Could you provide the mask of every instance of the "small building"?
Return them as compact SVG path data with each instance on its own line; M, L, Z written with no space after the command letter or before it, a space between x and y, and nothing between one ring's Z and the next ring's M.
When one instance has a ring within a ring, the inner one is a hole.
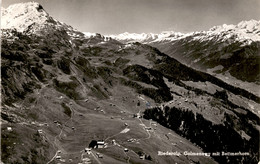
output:
M88 102L88 99L85 99L85 102Z
M126 147L124 150L124 152L128 152L129 151Z
M152 128L150 127L145 127L145 130L152 130Z
M137 113L132 116L135 118L141 118L141 117L140 113Z
M128 126L128 124L126 123L123 124L126 126Z
M85 148L85 152L88 154L92 153L91 152L91 148Z
M56 159L59 160L61 159L61 156L56 156Z
M8 132L9 131L12 131L12 127L7 127Z
M97 148L104 148L105 146L105 142L103 140L99 140L98 142L97 140Z
M144 155L140 155L139 158L143 160L145 160L145 155L143 154Z
M113 146L114 145L116 145L116 142L114 138L112 141Z
M44 133L43 132L43 131L44 130L40 129L36 131L40 134Z

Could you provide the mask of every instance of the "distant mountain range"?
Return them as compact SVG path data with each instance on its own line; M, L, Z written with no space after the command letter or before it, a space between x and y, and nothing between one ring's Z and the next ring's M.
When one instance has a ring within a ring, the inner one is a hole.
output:
M255 88L258 87L260 80L259 72L260 68L259 66L260 60L260 21L251 20L249 21L243 21L235 25L228 25L216 26L207 31L203 31L184 34L170 31L171 32L164 32L160 34L134 34L125 33L117 35L111 35L111 37L122 42L138 42L150 45L156 47L161 51L173 57L184 64L202 71L210 73L233 85L238 85L251 91L257 94L260 94Z
M217 74L229 73L238 79L258 85L259 70L256 71L259 54L259 44L257 40L241 39L236 41L239 35L233 37L227 34L239 30L243 25L225 27L223 34L218 26L209 32L200 32L187 35L179 33L166 32L159 35L143 34L135 38L135 34L122 34L123 41L114 36L104 36L100 34L83 33L66 24L52 18L39 3L32 2L11 5L1 11L1 108L1 159L3 163L89 163L139 163L149 164L154 163L236 163L240 164L257 163L259 158L260 97L256 94L243 86L233 85L202 70L212 69ZM233 157L228 155L208 157L204 155L199 156L185 155L185 151L201 154L217 152L245 152L246 154ZM166 151L178 152L171 156L158 156L158 151ZM217 68L221 68L221 72L216 72ZM245 28L254 29L251 25ZM201 68L202 71L193 68Z
M130 33L126 32L121 34L115 35L108 35L108 36L121 41L126 42L137 41L142 43L161 42L169 42L189 37L193 37L193 40L203 41L207 41L217 37L219 42L220 41L225 41L229 39L232 41L247 42L244 44L249 44L253 41L260 41L260 21L252 20L248 21L243 21L239 23L236 25L227 25L225 24L221 26L215 26L207 31L203 31L188 33L183 33L171 31L165 31L159 34L147 33L149 34L143 33L142 34Z

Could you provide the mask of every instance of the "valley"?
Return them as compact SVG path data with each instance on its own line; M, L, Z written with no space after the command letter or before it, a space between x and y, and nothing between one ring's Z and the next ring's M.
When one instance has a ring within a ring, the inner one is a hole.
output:
M11 17L16 11L12 8L19 7L21 14L17 26L3 26L2 32L1 57L1 93L2 97L1 106L1 158L3 163L45 163L49 164L60 163L97 164L142 163L146 164L155 163L184 163L254 163L259 162L260 98L257 94L204 72L199 71L179 62L173 56L150 45L137 42L126 43L100 34L89 36L71 27L52 18L39 3L31 2L17 5L6 9L2 15L5 19ZM247 154L235 157L227 155L218 156L212 154L218 152L240 152Z

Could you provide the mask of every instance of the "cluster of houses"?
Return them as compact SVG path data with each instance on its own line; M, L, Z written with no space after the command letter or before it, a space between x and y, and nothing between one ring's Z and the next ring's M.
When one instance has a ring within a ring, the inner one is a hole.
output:
M133 138L126 140L129 142L135 142L137 140Z

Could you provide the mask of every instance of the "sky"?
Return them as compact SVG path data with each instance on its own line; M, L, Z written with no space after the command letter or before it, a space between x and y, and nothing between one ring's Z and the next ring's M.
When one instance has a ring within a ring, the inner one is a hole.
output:
M70 25L83 32L87 32L100 33L104 35L111 34L117 34L125 32L136 33L159 33L163 31L189 32L207 30L216 25L229 24L237 24L243 20L252 20L250 19L260 20L260 0L34 0L35 2L39 2L43 7L51 16L60 21ZM2 7L7 8L10 4L31 1L29 0L2 0Z

